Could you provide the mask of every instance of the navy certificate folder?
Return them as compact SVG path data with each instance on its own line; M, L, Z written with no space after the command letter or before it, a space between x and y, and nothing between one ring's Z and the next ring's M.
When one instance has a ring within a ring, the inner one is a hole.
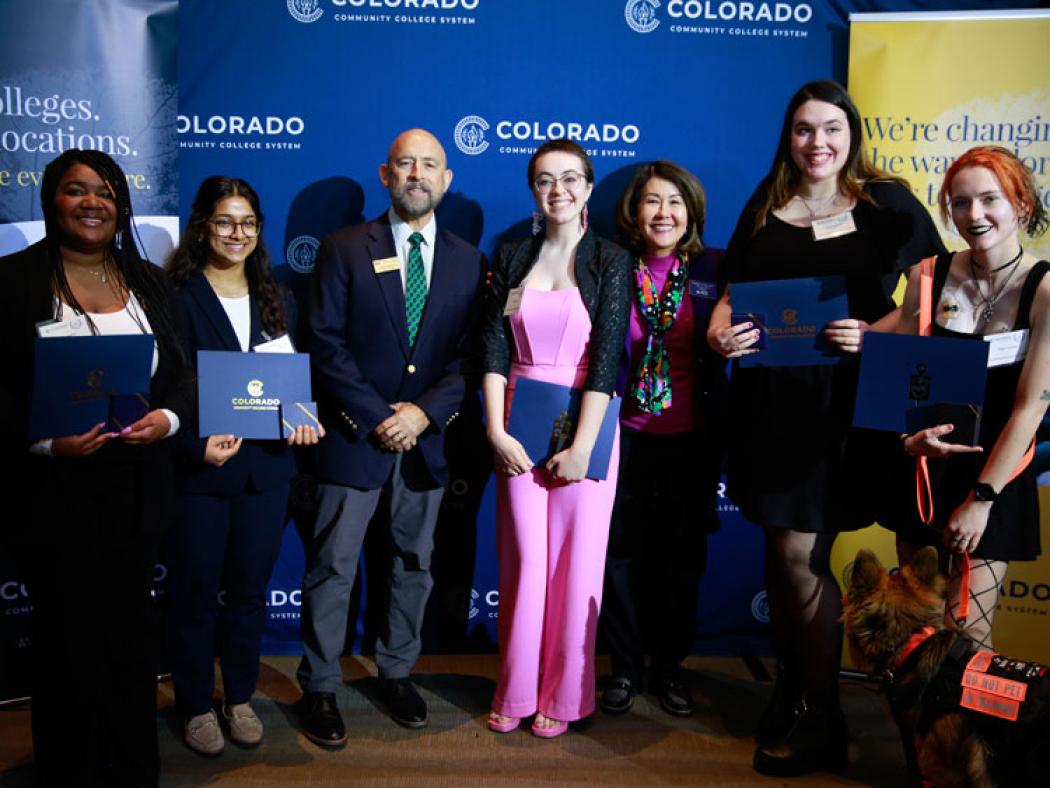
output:
M842 357L840 351L824 337L823 330L830 321L850 317L845 276L805 278L734 283L730 285L730 299L735 316L748 316L761 331L760 352L740 357L737 362L743 368L762 366L772 367L838 364Z
M854 426L900 433L910 432L909 417L913 426L920 422L910 411L942 403L953 403L972 406L979 411L983 406L986 381L989 346L987 342L956 338L889 334L870 332L864 338L853 422Z
M149 392L154 341L152 334L131 334L127 335L40 337L36 338L33 377L33 395L28 436L30 440L83 434L99 423L108 423L111 410L111 399L115 396Z
M308 355L296 353L266 353L219 351L198 351L197 360L199 415L199 435L204 436L227 434L250 439L281 439L284 433L280 417L282 403L312 402Z
M532 461L537 465L542 465L554 455L571 444L579 414L582 390L562 385L520 377L516 381L507 428L508 433L521 443ZM586 476L596 480L606 480L618 421L622 399L614 396L609 403L592 452Z

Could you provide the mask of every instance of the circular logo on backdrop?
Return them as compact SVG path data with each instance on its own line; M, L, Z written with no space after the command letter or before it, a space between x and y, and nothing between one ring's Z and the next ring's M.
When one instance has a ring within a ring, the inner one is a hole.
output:
M751 605L751 611L754 618L759 622L764 624L770 622L770 616L768 599L766 591L762 589L753 599Z
M459 150L468 155L477 155L483 152L489 147L489 142L485 138L485 133L490 127L485 119L475 115L468 115L460 120L457 124L454 131L454 140Z
M298 21L304 23L311 23L320 18L324 11L319 6L319 0L287 0L287 7L290 15Z
M309 235L302 235L293 239L288 245L286 251L286 262L297 272L307 274L313 270L317 252L320 244L317 239Z
M660 5L659 0L627 0L624 13L627 24L635 31L639 33L650 33L659 26L660 22L656 15L656 10Z
M263 382L257 379L254 379L249 381L246 387L249 396L256 398L263 396L264 385Z

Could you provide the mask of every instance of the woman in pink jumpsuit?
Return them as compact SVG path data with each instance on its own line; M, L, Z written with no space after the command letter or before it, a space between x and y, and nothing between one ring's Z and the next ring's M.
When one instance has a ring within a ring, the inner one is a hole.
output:
M606 480L584 478L597 433L614 387L628 320L630 260L625 251L587 230L586 207L594 182L593 165L582 148L569 140L553 140L540 147L530 160L528 178L545 229L530 239L503 245L497 255L486 306L484 399L497 476L501 671L488 724L496 732L516 730L521 718L535 714L532 733L549 738L562 734L571 722L594 712L594 653L610 515L615 488L618 449L615 444ZM536 467L519 442L504 430L519 376L583 388L581 411L572 445Z

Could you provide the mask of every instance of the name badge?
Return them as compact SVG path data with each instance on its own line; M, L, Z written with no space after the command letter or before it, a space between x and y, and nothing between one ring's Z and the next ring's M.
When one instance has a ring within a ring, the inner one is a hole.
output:
M509 290L503 313L504 316L510 316L516 314L520 309L525 287L518 287Z
M819 241L846 235L857 231L851 211L845 212L821 219L814 219L811 224L814 240Z
M988 368L1014 364L1024 359L1026 354L1029 335L1029 329L1022 329L1013 331L985 336L984 339L989 345Z
M42 321L36 324L36 328L38 336L43 338L64 337L73 336L83 329L84 324L84 319L78 315L70 319L61 321L55 320Z
M384 258L373 261L373 268L375 273L378 274L394 271L399 271L401 268L401 262L400 257L392 257Z
M288 334L284 334L274 339L255 345L252 349L253 352L264 353L296 353L295 349Z
M688 295L692 297L696 297L708 300L714 300L716 297L716 287L714 283L697 280L688 280L687 284L688 288Z

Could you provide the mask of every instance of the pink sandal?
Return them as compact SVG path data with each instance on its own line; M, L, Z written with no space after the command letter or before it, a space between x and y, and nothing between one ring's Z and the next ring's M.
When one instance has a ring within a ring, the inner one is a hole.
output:
M519 727L520 721L520 717L512 717L492 712L487 721L488 727L491 731L499 733L509 733L515 730ZM495 714L499 717L504 719L501 720L491 715Z
M550 739L560 736L568 730L569 723L566 721L558 721L558 724L550 727L539 727L534 720L531 730L532 734L538 737ZM554 719L547 717L548 721Z

